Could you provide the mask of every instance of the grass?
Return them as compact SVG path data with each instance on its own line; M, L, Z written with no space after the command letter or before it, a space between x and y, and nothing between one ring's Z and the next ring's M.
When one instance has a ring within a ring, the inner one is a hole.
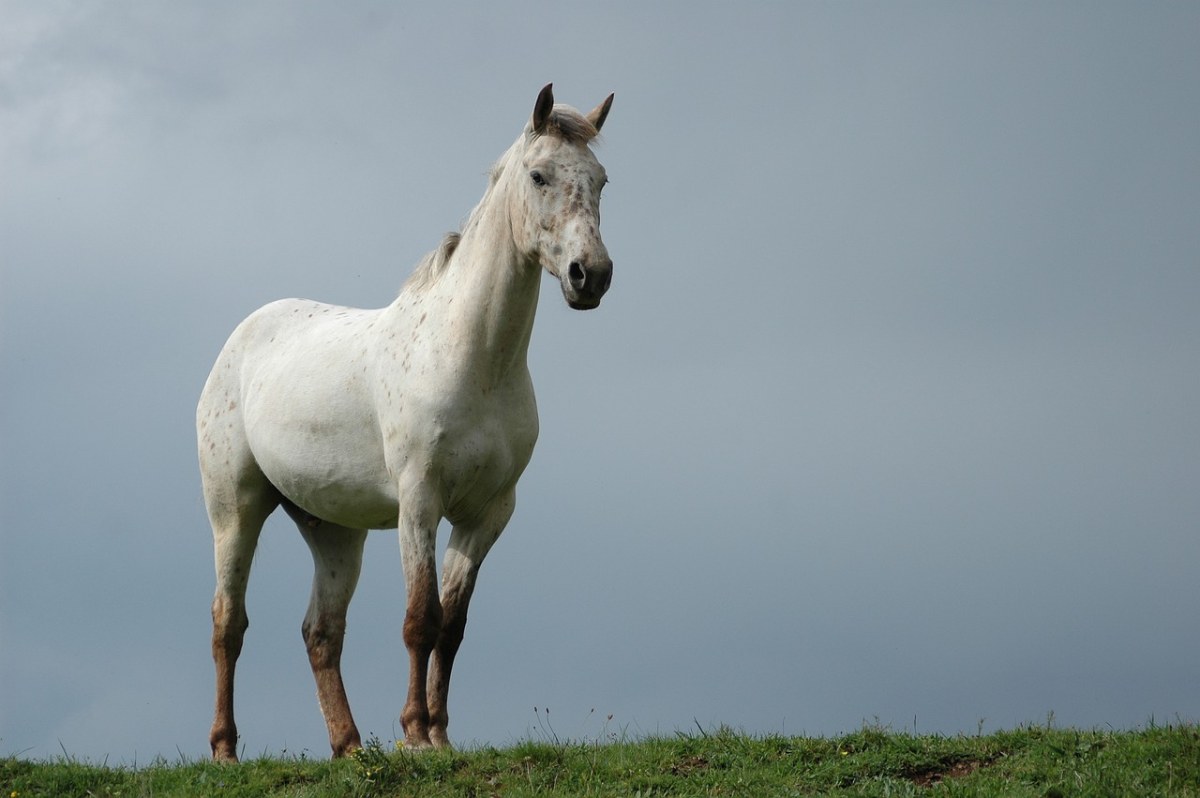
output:
M232 766L201 762L158 762L136 768L88 764L65 756L50 762L0 758L0 798L71 797L273 796L295 798L402 796L997 796L1200 796L1200 726L1184 724L1129 731L1085 731L1039 726L975 736L912 735L870 726L837 738L750 736L727 730L630 741L586 742L525 742L504 750L488 747L464 752L392 752L374 741L352 758L333 762L302 758L254 760Z

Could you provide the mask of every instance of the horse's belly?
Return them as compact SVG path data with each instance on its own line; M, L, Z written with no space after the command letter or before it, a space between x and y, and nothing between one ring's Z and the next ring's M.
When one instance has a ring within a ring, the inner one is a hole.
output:
M351 528L390 528L396 525L398 500L396 489L382 467L368 462L349 460L330 447L313 447L304 451L287 454L271 450L257 453L259 467L275 487L291 502L317 518Z
M387 528L395 526L397 515L397 491L385 464L378 430L364 414L352 412L307 412L307 408L260 407L251 397L247 409L247 437L254 458L265 476L288 500L309 514L326 521L353 528Z

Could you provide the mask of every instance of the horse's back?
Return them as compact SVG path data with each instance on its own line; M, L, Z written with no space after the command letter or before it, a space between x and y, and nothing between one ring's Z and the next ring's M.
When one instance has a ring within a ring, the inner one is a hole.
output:
M273 355L277 361L281 353L296 349L296 338L309 319L345 309L301 299L285 299L275 301L256 310L243 320L232 332L219 353L203 388L197 410L197 422L199 426L219 415L239 409L246 399L246 386L254 382L258 370L270 362Z

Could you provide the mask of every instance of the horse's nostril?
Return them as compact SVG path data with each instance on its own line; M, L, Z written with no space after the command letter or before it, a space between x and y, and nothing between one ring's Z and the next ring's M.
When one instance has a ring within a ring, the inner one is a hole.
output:
M586 271L580 262L576 261L572 261L569 265L568 272L568 278L571 284L576 290L580 290L585 286L587 277Z

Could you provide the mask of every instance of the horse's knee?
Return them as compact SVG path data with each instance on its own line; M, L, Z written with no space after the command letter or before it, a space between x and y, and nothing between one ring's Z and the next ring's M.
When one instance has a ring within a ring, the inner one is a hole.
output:
M406 646L411 649L431 651L437 642L442 628L442 608L435 594L431 599L409 604L403 627L403 638Z
M344 641L345 621L319 617L315 620L306 619L302 625L301 632L313 667L336 665L339 661Z
M410 650L431 651L436 643L441 632L443 613L434 578L430 575L425 574L410 586L410 594L403 629L403 638L406 645Z
M243 606L236 606L226 597L219 595L214 600L212 606L213 629L212 642L214 651L220 650L234 653L235 657L240 650L245 633L249 625L248 616Z

